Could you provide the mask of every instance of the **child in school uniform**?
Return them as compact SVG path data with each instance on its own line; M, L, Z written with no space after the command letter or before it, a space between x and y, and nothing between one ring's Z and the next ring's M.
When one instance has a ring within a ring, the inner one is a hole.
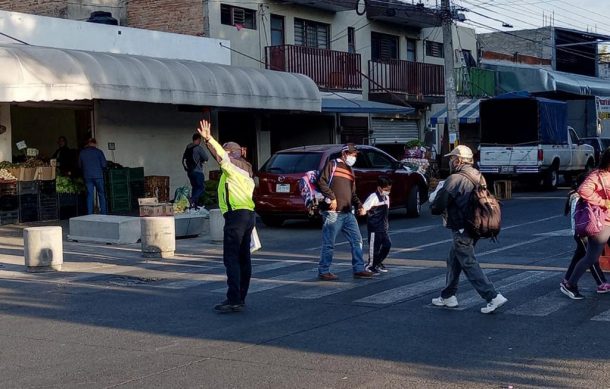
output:
M365 269L376 274L384 273L388 271L383 263L388 254L391 247L391 241L388 234L389 226L388 216L389 214L390 201L389 197L392 185L391 179L383 176L378 177L378 186L376 191L367 197L363 205L364 210L367 212L367 223L369 247L369 254L368 263Z

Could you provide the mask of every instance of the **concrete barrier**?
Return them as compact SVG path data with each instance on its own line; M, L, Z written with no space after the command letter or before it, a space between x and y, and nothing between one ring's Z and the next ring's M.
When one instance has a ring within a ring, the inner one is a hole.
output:
M222 214L220 209L212 209L209 211L210 215L210 238L212 242L222 242L224 234L223 232L224 226L224 218Z
M69 219L69 232L68 239L81 242L95 242L115 244L128 244L137 243L140 238L140 222L138 217L134 217L110 215L87 215Z
M142 256L149 258L162 258L173 257L175 250L175 220L173 216L165 217L145 217L141 218L141 238Z
M24 239L24 253L25 265L28 272L51 271L60 271L63 263L63 253L62 228L57 226L46 226L42 227L32 227L24 229L23 237Z

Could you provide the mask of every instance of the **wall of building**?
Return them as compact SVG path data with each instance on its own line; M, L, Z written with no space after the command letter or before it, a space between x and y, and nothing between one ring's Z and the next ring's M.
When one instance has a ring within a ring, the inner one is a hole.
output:
M480 34L477 35L481 50L513 55L517 53L522 55L546 59L552 59L552 50L553 40L551 27L545 27L540 29L524 30L511 32L511 35L499 32Z
M231 57L229 51L220 47L219 42L230 47L230 42L216 39L195 37L184 35L117 26L106 25L5 11L0 11L0 25L3 33L9 35L32 45L101 52L108 52L164 58L182 59L226 64L230 64ZM16 43L4 36L0 42Z
M121 24L125 24L126 18L126 6L127 0L47 0L43 1L39 0L0 0L0 10L20 12L37 15L63 18L77 20L86 20L93 11L103 11L110 12L115 19Z
M201 116L200 112L180 112L177 106L161 104L154 104L112 101L96 101L94 111L95 132L99 148L105 153L106 158L127 167L144 167L145 175L170 176L170 196L172 196L176 188L188 184L188 180L181 164L181 157L186 146L191 142L194 131ZM206 170L217 168L214 161L207 165ZM111 141L116 146L114 151L109 150L108 145Z
M0 10L20 12L61 18L66 17L67 14L68 0L47 0L43 1L37 0L0 0Z
M0 104L0 125L5 127L6 131L2 134L0 134L0 161L12 161L12 133L10 115L10 104Z
M153 1L147 0L130 0L127 5L127 24L131 27L190 35L199 36L204 36L204 5L202 0L157 0Z

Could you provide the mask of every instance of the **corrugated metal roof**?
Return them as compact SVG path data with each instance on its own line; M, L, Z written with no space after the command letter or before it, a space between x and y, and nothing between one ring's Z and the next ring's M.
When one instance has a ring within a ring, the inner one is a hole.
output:
M148 57L9 44L0 44L0 102L12 102L103 99L175 104L279 110L321 111L321 100L319 90L313 81L304 75L251 68L239 67L184 60L161 59Z

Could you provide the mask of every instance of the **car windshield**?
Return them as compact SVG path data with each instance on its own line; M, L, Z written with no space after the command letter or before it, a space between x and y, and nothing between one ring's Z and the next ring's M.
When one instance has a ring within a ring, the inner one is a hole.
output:
M321 153L301 152L303 153L295 152L289 153L278 153L271 157L269 161L261 168L261 172L270 173L287 174L298 173L302 173L313 170L317 170L319 166Z

